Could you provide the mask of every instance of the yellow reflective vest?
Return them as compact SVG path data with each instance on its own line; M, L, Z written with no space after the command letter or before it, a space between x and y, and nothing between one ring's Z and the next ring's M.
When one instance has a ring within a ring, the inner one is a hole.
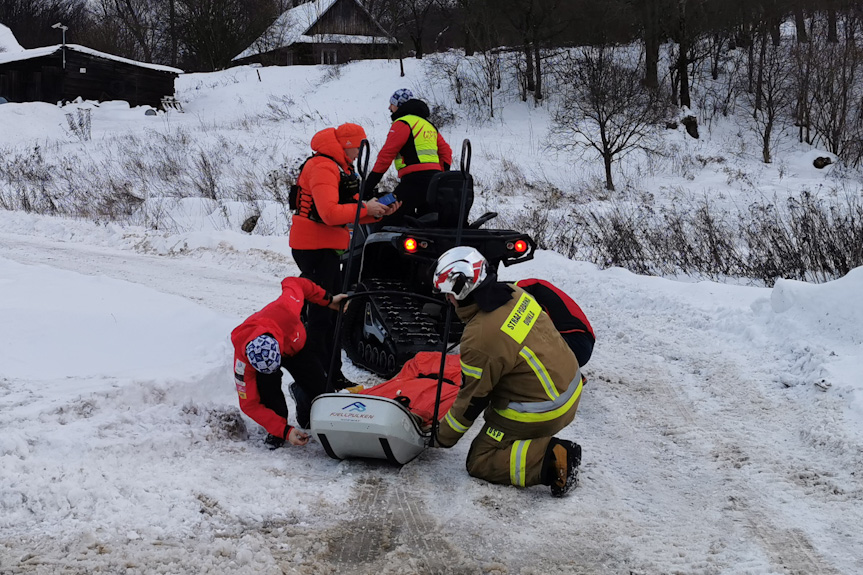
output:
M406 115L396 120L406 122L411 130L418 161L418 163L427 163L440 164L437 145L438 133L436 129L428 120L416 115ZM401 170L408 165L400 152L396 157L394 163L397 170Z

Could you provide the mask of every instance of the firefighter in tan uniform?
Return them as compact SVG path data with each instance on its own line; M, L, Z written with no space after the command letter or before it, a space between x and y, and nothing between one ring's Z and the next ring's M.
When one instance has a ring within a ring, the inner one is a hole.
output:
M561 497L576 485L582 450L577 443L552 437L573 421L578 406L583 383L575 356L540 305L522 288L497 281L485 258L472 247L456 247L444 253L437 262L434 277L434 290L445 293L465 326L460 345L463 385L454 404L441 421L436 443L445 447L453 446L470 427L480 414L484 414L485 425L471 444L466 463L469 474L490 482L524 487L541 484L550 486L553 496Z

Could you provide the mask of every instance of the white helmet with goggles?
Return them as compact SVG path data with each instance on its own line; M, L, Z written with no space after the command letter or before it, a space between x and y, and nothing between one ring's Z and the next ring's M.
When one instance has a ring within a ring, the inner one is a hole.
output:
M488 263L484 256L475 248L463 246L458 246L447 251L439 257L435 269L433 279L433 290L437 293L449 293L454 295L457 300L463 300L488 277Z

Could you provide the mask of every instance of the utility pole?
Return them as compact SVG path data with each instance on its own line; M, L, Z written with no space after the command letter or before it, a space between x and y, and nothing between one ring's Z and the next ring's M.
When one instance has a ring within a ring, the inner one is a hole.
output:
M68 27L59 22L51 26L51 27L55 29L62 29L62 55L63 61L62 66L65 71L66 66L65 49L66 40L65 39L65 34Z

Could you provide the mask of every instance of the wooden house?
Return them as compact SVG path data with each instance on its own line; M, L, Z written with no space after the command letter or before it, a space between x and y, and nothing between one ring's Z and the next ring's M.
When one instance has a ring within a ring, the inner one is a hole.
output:
M90 49L80 45L66 44L12 52L0 52L0 95L11 102L29 102L38 101L54 103L71 101L79 97L88 100L125 100L132 106L148 105L161 108L163 98L172 98L174 94L174 81L183 70L164 66L138 62Z
M338 64L357 59L387 58L393 56L398 45L397 40L389 35L357 0L312 0L286 11L248 48L232 60L234 65L257 63L265 65L287 65Z

